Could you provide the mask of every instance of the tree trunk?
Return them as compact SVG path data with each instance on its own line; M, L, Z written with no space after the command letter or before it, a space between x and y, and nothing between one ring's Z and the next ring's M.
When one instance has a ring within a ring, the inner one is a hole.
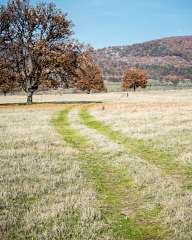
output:
M32 104L32 100L33 92L28 92L27 95L27 104Z
M5 97L7 92L3 92L4 94Z
M134 93L136 91L136 87L134 83Z

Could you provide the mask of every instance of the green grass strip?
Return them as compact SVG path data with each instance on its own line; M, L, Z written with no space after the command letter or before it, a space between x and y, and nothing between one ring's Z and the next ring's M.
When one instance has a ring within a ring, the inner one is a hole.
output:
M87 144L87 142L85 138L79 134L73 129L70 127L70 123L68 118L68 114L71 109L72 108L68 108L63 111L59 112L59 114L54 118L52 122L54 126L59 132L62 136L65 141L72 147L77 149L80 150L86 146Z
M183 187L190 189L192 188L192 183L191 179L192 175L192 165L185 165L181 163L170 153L162 149L155 149L150 143L143 140L131 137L124 136L120 131L113 130L111 126L103 123L97 120L90 114L86 108L82 108L80 112L80 117L83 123L88 127L96 130L100 133L106 136L110 139L125 146L128 152L138 156L145 160L146 160L154 164L169 174L173 174L177 175L182 176Z
M93 147L90 142L75 129L71 128L68 116L70 109L66 109L58 114L53 120L53 125L63 137L64 140L72 147L78 150L78 154L77 158L91 184L95 188L102 205L102 215L104 220L107 224L106 233L110 235L110 239L120 240L124 240L128 239L132 240L159 239L163 239L163 235L165 234L165 230L161 228L158 224L153 221L160 211L159 207L155 207L154 209L137 214L134 218L129 218L125 215L121 213L122 208L126 206L129 202L129 194L132 194L136 198L131 203L135 204L138 192L137 192L132 181L128 175L126 170L121 166L114 166L111 161L112 155L109 153L93 150Z

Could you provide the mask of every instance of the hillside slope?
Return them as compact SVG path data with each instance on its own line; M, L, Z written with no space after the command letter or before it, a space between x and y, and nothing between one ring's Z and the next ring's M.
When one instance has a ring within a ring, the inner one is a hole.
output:
M97 63L102 70L104 75L105 79L112 81L116 81L121 79L123 72L128 68L136 66L145 69L148 73L151 79L171 81L176 82L179 80L188 80L192 81L192 36L182 36L180 37L173 37L150 41L139 44L136 44L128 46L117 46L111 47L95 50L95 58Z

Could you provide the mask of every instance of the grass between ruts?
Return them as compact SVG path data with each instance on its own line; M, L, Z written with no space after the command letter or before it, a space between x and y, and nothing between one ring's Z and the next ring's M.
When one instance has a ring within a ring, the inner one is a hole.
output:
M132 181L125 170L121 167L113 165L111 161L112 154L108 152L95 151L89 141L77 131L70 126L70 119L68 119L68 114L71 108L68 108L57 115L53 120L53 125L63 137L64 140L72 147L78 150L78 159L81 163L82 169L90 180L90 184L94 187L100 200L101 200L103 217L108 227L104 230L110 235L111 239L132 239L136 240L147 239L162 239L166 231L155 221L161 209L157 205L154 209L137 213L134 217L130 218L121 213L122 208L129 202L129 194L134 196L134 200L132 200L133 206L137 200L138 193ZM86 119L89 115L84 109L81 113L81 118Z
M106 136L110 139L115 141L123 145L127 148L127 151L140 157L154 164L159 167L168 174L171 174L182 177L183 188L192 189L191 177L192 175L192 165L185 165L181 163L170 153L160 149L155 149L150 143L143 140L131 137L124 136L123 134L118 131L113 130L111 126L103 123L97 120L90 114L86 108L82 108L80 112L80 117L83 123L88 127L96 130L100 133Z

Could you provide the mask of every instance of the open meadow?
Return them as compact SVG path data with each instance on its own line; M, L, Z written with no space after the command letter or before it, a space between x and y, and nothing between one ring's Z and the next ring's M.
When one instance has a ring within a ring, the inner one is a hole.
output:
M34 95L34 104L25 106L26 96L0 96L0 239L6 240L15 239L41 239L86 240L192 240L192 89L166 91L148 91L130 92L128 98L126 92L90 94Z

